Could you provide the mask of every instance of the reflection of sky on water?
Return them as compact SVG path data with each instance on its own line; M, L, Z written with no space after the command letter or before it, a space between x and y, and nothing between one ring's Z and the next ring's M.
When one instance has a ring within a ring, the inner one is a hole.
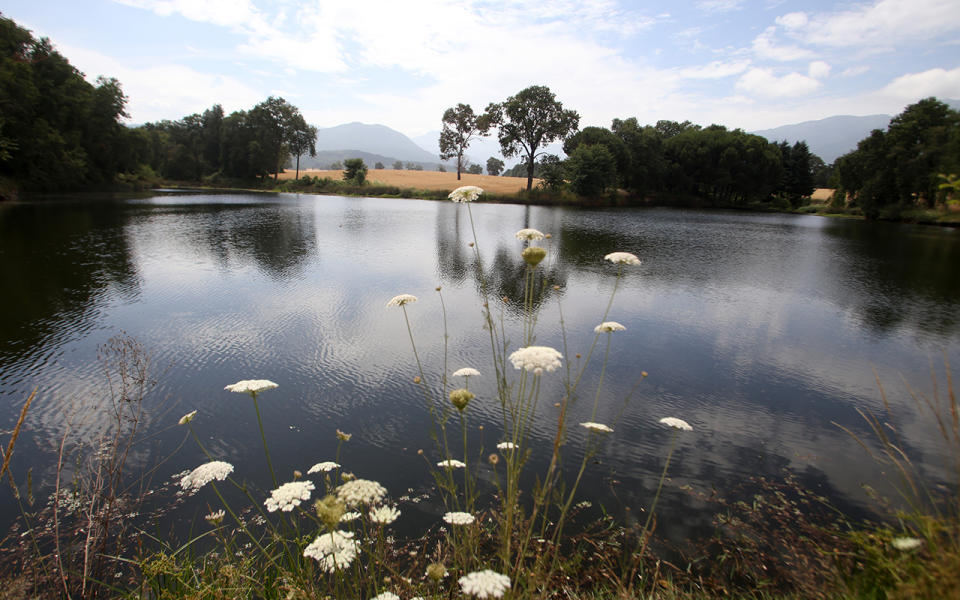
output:
M100 384L95 347L122 329L142 342L165 372L156 395L179 403L175 416L198 408L197 429L212 453L236 462L240 473L265 486L254 413L247 398L222 391L223 385L245 378L270 378L282 386L261 398L277 470L287 473L333 457L336 427L355 433L341 461L352 471L402 489L429 483L418 448L430 449L426 408L413 379L416 369L401 311L384 303L399 292L420 296L407 310L429 383L438 384L443 357L443 322L437 285L443 286L451 372L464 365L492 373L478 295L480 266L475 263L468 207L451 203L282 195L171 195L128 203L27 205L0 213L0 226L21 236L0 238L6 275L44 292L36 305L0 320L0 397L12 413L33 386L41 388L27 443L39 450L52 448L64 428L63 406L78 396L95 396ZM627 331L614 334L598 420L611 423L623 412L591 473L591 489L614 489L617 498L636 512L649 502L671 433L655 423L662 416L680 416L697 429L680 437L672 484L723 488L754 474L773 474L787 466L821 479L839 499L862 501L861 482L878 482L880 470L833 421L870 436L854 408L882 409L872 369L890 386L891 422L933 474L943 475L936 432L917 413L896 377L902 372L920 392L930 390L928 359L958 361L957 282L950 268L960 253L960 242L952 231L794 216L660 210L584 210L473 204L472 211L495 315L511 327L519 323L523 268L514 231L531 226L552 234L537 343L561 347L560 306L572 365L576 353L586 354L615 282L616 267L601 260L608 251L631 251L643 257L643 266L625 271L608 319L626 324ZM500 419L490 377L470 382L478 397L469 408L472 442L493 449ZM546 375L539 419L533 430L531 468L542 467L552 439L561 377ZM570 465L579 459L586 433L574 424L589 418L606 336L602 336L570 417ZM202 456L189 446L169 463L172 471L195 465ZM163 454L160 442L138 457L143 465ZM622 401L642 372L649 372L624 410ZM55 237L45 238L43 223L56 219ZM160 437L171 448L182 431Z

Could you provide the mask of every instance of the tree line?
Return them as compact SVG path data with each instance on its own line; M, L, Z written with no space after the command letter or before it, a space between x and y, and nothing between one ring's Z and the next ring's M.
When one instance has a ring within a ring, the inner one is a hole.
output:
M502 102L489 104L483 113L477 115L467 103L445 110L442 118L443 128L440 137L441 159L456 159L459 177L465 151L476 137L496 133L504 157L519 156L522 162L505 174L527 176L527 190L531 190L533 177L541 178L545 187L555 190L568 189L579 196L597 197L622 189L636 197L695 196L717 204L739 204L770 199L779 194L794 203L813 192L815 171L825 166L802 141L791 145L786 142L772 143L763 137L715 125L704 127L690 123L662 120L653 125L641 125L636 118L614 119L610 128L590 127L579 130L579 113L565 108L546 86L531 86ZM553 141L563 141L565 160L545 152L545 147Z

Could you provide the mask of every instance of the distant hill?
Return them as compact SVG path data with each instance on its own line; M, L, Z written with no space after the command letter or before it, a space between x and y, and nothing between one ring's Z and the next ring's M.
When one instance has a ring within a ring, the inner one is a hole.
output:
M823 119L781 126L776 128L750 132L764 137L773 142L787 140L791 144L804 139L813 153L819 156L828 164L833 162L840 156L856 148L858 142L867 137L875 129L886 129L893 115L876 114L865 116L831 116ZM960 100L940 99L954 110L960 110Z
M868 136L873 129L886 129L892 116L880 114L866 116L834 116L823 119L781 126L776 128L751 132L766 138L772 142L787 141L791 144L802 140L806 142L811 151L829 164L842 155L856 148L858 142Z
M427 168L435 168L439 162L439 157L426 151L402 133L383 125L354 122L333 127L318 129L316 149L318 153L317 159L310 159L311 163L317 161L321 152L349 153L340 158L324 159L319 162L327 164L345 158L360 157L373 166L363 154L377 157L374 162L379 161L387 165L397 160L421 164Z
M436 168L434 164L415 161L405 161L397 158L351 149L345 150L330 150L318 151L316 157L302 156L300 160L300 169L327 169L331 164L353 158L361 158L368 167L372 169L377 162L381 163L387 168L392 168L393 163L398 160L402 162L415 162L427 169L432 170ZM287 167L288 171L293 167Z

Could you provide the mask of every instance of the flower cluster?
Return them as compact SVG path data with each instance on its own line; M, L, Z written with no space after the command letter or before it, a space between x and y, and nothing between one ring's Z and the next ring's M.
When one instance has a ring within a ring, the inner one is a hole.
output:
M387 307L398 306L403 306L409 303L415 302L419 299L415 296L410 294L402 294L395 296L388 301L386 305Z
M268 380L241 380L236 383L225 386L225 390L238 393L246 393L255 395L255 394L272 389L277 388L278 384Z
M583 422L579 425L593 432L604 433L612 433L613 429L608 426L604 424L593 422Z
M917 538L909 537L897 537L892 540L891 543L896 549L903 551L907 551L915 549L922 545L923 541Z
M512 442L499 442L496 447L501 450L513 450L517 448L517 445Z
M328 472L340 467L338 463L331 461L325 461L314 465L308 470L308 474L311 474L319 472Z
M380 484L374 481L363 479L357 479L347 482L338 487L336 491L337 496L346 506L351 507L363 504L371 505L379 503L386 494L386 489Z
M685 421L681 419L672 417L666 417L659 420L660 423L679 430L692 431L692 427Z
M471 202L477 200L480 195L484 193L483 189L477 186L462 186L452 191L448 196L449 199L455 202Z
M399 596L392 592L386 591L370 599L373 600L400 600Z
M452 376L456 377L460 376L465 377L476 376L480 376L481 374L477 369L469 367L464 367L452 373Z
M638 257L633 254L626 252L614 252L606 255L604 259L616 264L627 265L640 265L641 263Z
M541 240L544 239L544 234L540 231L536 229L530 228L525 228L516 232L515 236L518 240L529 241Z
M197 410L195 410L189 413L188 413L181 417L178 423L180 425L185 425L191 422L195 417L197 413Z
M602 332L606 332L610 333L616 331L623 331L627 328L621 324L617 322L613 321L606 321L595 327L595 332L599 333Z
M199 466L181 479L180 484L182 488L198 490L213 480L223 481L234 469L232 465L223 461L212 461Z
M471 524L475 521L475 517L472 514L464 512L449 512L444 515L443 520L449 524L454 525L467 525Z
M399 517L400 511L394 507L383 506L370 511L369 515L372 522L383 525L391 524Z
M539 375L545 371L550 372L555 370L561 366L562 353L552 348L543 346L529 346L524 348L519 349L511 354L509 358L515 368L533 372L534 374Z
M466 467L465 463L455 459L448 459L437 463L437 466L443 468L464 468Z
M318 561L320 568L329 573L349 567L355 559L358 552L358 544L353 538L353 533L339 530L319 535L313 542L304 549L303 553L305 557L313 558Z
M509 577L488 569L486 570L472 572L458 579L463 593L474 596L481 599L492 598L501 598L506 590L510 588L511 584Z
M271 492L271 496L265 500L264 504L269 512L276 512L278 509L284 512L290 512L303 501L308 500L311 493L315 488L314 484L308 480L285 483Z

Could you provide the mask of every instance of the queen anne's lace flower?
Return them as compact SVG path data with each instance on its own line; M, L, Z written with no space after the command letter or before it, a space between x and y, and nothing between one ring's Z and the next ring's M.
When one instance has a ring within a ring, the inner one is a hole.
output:
M501 598L506 590L510 588L511 584L509 577L488 569L486 570L472 572L458 579L463 593L474 596L481 599L492 598Z
M458 377L459 376L465 377L476 376L480 376L481 374L477 369L469 367L465 367L453 372L452 376Z
M400 600L399 596L391 592L387 591L380 594L372 598L371 600Z
M223 461L212 461L199 466L181 479L180 482L181 487L185 489L199 489L214 480L224 480L235 469L232 465Z
M604 322L599 325L595 327L595 332L599 333L602 332L608 332L623 331L627 328L621 324L617 322L613 321Z
M529 241L540 240L544 239L544 234L540 231L536 229L530 228L525 228L516 232L515 237L519 240Z
M387 490L380 484L374 481L363 479L356 479L345 483L338 487L336 491L337 496L346 506L351 507L363 504L371 505L379 503L386 494Z
M891 543L896 549L903 551L913 550L921 546L923 541L917 538L909 537L897 537L892 540Z
M483 189L477 186L462 186L452 191L448 196L449 199L455 202L471 202L477 200L480 195L484 193Z
M419 299L415 296L410 294L402 294L395 296L388 301L386 305L387 307L398 306L403 306L409 303L415 302Z
M633 254L626 252L613 252L605 256L604 259L613 263L628 265L640 265L641 263L640 259Z
M497 448L501 450L513 450L517 448L517 445L511 442L502 442L497 444Z
M338 569L344 569L350 566L358 552L358 545L353 539L353 533L338 530L320 535L309 545L304 550L303 555L317 560L321 569L329 573L333 573Z
M437 463L437 466L443 468L464 468L466 467L465 463L455 459L449 459Z
M659 420L660 423L679 430L692 431L692 427L685 421L681 419L672 417L666 417Z
M603 433L612 433L613 429L608 426L604 424L593 422L584 422L579 425L591 431Z
M509 358L516 369L522 369L533 372L534 374L539 375L544 371L551 372L561 366L562 353L552 348L543 346L529 346L524 348L519 349L511 354Z
M319 472L328 472L340 467L338 463L331 461L325 461L314 465L308 470L308 474L311 474Z
M278 387L278 384L268 380L241 380L234 384L227 385L224 389L232 392L241 393L255 394Z
M346 523L351 522L361 517L361 513L354 511L349 511L351 512L346 512L339 518L339 522Z
M454 525L467 525L471 524L475 521L475 517L471 514L466 512L449 512L444 515L443 520L449 524Z
M308 480L285 483L271 492L271 497L266 499L264 503L269 512L274 512L279 509L284 512L290 512L303 501L308 500L311 493L315 488L314 484Z
M219 525L224 519L225 515L225 511L221 509L222 510L215 511L205 516L205 520L206 520L213 525Z
M378 524L387 525L393 523L400 516L400 512L396 507L383 506L370 511L369 515L371 521Z

